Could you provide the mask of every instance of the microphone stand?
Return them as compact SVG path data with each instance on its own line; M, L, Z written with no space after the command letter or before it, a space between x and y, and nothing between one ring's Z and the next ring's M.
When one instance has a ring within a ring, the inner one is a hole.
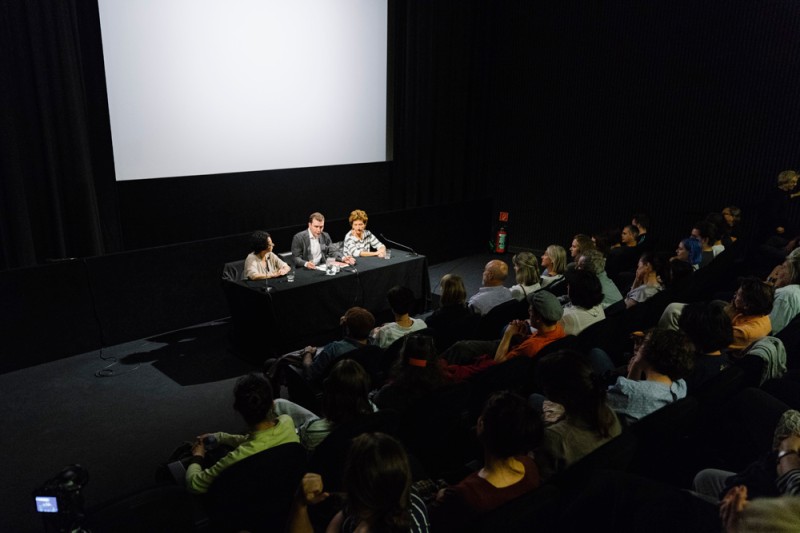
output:
M380 238L388 243L405 250L411 253L409 255L418 256L419 254L410 247L406 245L396 242L390 239L385 237L385 235L381 233Z

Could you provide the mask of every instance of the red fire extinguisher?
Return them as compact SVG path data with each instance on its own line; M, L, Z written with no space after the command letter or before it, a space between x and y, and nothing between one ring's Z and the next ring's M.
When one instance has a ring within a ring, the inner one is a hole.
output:
M501 254L506 253L506 245L507 233L504 227L501 227L497 232L495 238L495 252Z

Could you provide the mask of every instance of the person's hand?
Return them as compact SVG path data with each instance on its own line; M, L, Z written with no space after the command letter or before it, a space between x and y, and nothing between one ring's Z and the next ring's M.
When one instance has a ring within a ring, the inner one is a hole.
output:
M304 366L311 366L313 362L313 359L316 354L316 347L312 346L308 346L303 350L302 357L302 361Z
M291 267L287 266L289 265L285 265L279 269L278 274L280 276L286 275L287 274L291 271Z
M784 234L785 230L785 228L783 227L777 227L776 229L776 233L781 235Z
M346 263L348 265L354 265L356 262L355 258L351 256L346 256L342 258L342 262Z
M747 487L740 485L731 488L726 494L721 502L719 511L722 524L727 533L736 533L741 513L747 505Z
M385 258L386 254L386 248L384 247L382 247L378 249L377 253L377 257L381 258Z
M523 320L514 320L510 322L506 331L507 334L514 335L529 336L531 331L527 322Z
M313 261L309 261L305 263L305 268L310 269L315 269L316 267L315 263Z
M314 473L306 473L302 479L301 484L300 493L302 503L314 505L326 500L330 495L329 493L323 491L323 481L321 475Z
M644 372L644 363L641 354L641 350L637 349L634 354L631 358L628 363L628 378L635 380L641 380L642 376Z

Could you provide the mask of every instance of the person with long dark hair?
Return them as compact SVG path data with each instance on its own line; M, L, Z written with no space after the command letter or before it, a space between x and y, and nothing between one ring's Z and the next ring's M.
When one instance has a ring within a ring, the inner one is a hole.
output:
M640 258L636 272L635 278L630 290L626 296L624 301L628 308L645 301L664 289L660 276L661 272L661 263L657 256L649 252L645 252Z
M621 433L621 425L614 411L608 407L605 382L594 373L588 360L578 352L563 350L545 356L538 362L538 371L546 398L564 407L565 418L545 428L543 441L535 456L543 479L546 479L582 458Z
M430 528L424 503L411 488L411 473L407 456L402 445L392 437L381 433L365 433L353 439L344 468L343 486L345 493L345 507L333 517L327 528L327 532L356 532L417 533L427 532ZM322 502L331 495L324 491L324 481L319 474L309 473L304 476L291 513L289 531L293 533L311 533L313 529L308 513L308 506Z

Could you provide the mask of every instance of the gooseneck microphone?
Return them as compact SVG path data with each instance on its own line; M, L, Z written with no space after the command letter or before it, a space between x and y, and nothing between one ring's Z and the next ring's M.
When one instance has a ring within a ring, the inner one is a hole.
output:
M408 251L414 256L418 256L418 253L414 251L414 249L409 246L399 243L388 238L383 234L381 232L380 236L382 240L387 242L395 246Z

